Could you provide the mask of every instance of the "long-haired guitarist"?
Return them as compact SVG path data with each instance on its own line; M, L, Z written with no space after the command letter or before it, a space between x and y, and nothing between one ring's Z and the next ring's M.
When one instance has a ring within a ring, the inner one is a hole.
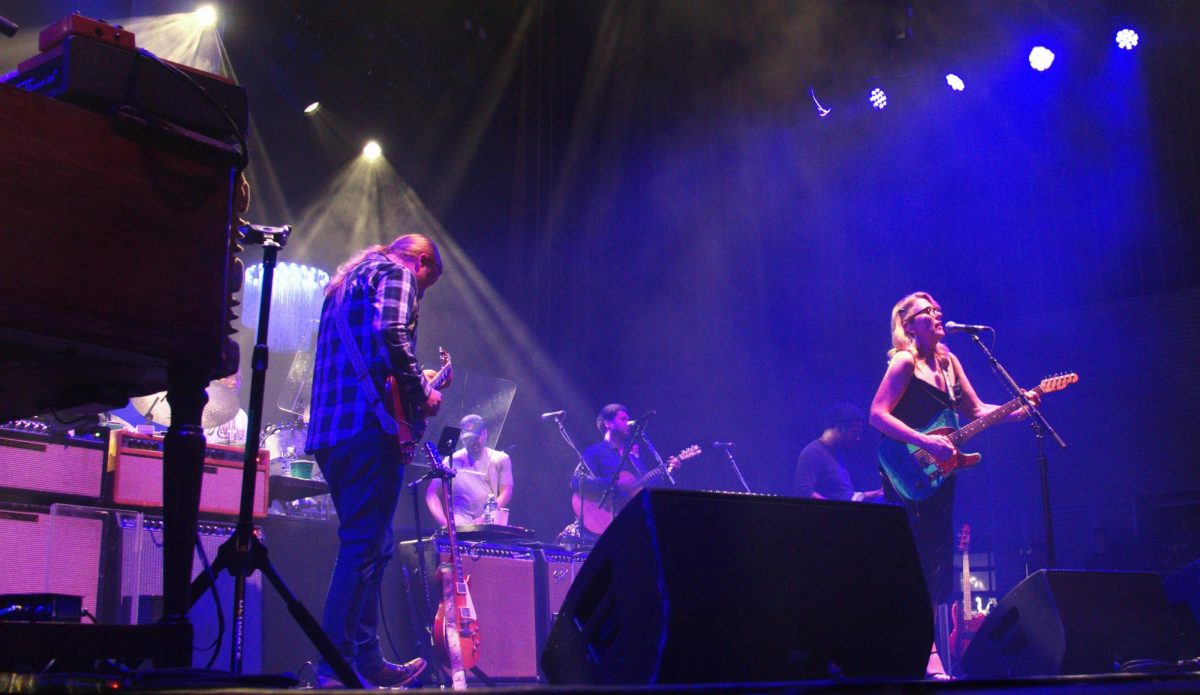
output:
M915 292L897 302L891 312L892 348L889 352L889 364L870 408L869 423L890 439L917 446L940 461L958 453L946 434L928 434L921 430L946 411L965 421L985 416L1000 406L982 402L967 378L958 359L941 341L945 336L940 305L927 292ZM882 481L886 499L897 504L905 502L931 601L934 606L947 601L952 591L954 540L953 518L954 478L950 477L929 497L920 501L904 500L885 473ZM1025 417L1024 411L1018 408L1007 417L1013 421ZM1032 391L1026 394L1036 405L1039 395Z
M408 233L387 244L368 247L340 266L325 290L316 350L309 427L305 450L314 455L326 479L339 520L339 550L324 607L322 625L332 642L368 683L380 688L409 684L426 664L419 658L400 665L384 660L377 631L381 576L394 550L392 522L403 483L403 451L396 435L397 424L382 406L385 379L393 374L408 397L424 405L425 412L435 413L441 401L440 393L425 382L415 354L419 299L442 275L443 265L436 245L425 236ZM317 669L321 687L341 687L328 664L322 661Z

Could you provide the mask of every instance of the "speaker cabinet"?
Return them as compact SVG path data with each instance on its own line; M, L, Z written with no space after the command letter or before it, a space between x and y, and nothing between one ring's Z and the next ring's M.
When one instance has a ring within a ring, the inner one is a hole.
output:
M162 616L162 559L163 549L162 520L154 517L143 517L140 524L127 519L120 530L119 622L123 624L144 624L157 622ZM221 618L210 590L190 609L189 616L194 629L192 666L206 667L220 638L220 652L212 665L216 668L229 668L232 644L233 580L229 573L223 571L216 583ZM243 665L246 673L262 672L262 574L254 571L246 580ZM209 563L215 560L219 548L233 533L235 525L200 522L198 530L202 546ZM205 570L198 553L193 557L193 579Z
M923 675L933 637L932 613L905 512L899 507L740 494L673 490L646 490L629 502L598 541L567 594L541 659L545 676L553 684L668 684L794 680L831 677L836 671L852 677L917 678Z
M1113 672L1119 664L1136 658L1175 662L1180 642L1179 630L1171 612L1159 577L1150 573L1103 571L1040 570L1019 583L989 613L962 657L962 670L971 677L1099 674Z
M93 615L97 614L104 520L98 516L61 513L62 509L21 505L0 505L0 569L0 593L35 593L50 592L82 596L82 607Z

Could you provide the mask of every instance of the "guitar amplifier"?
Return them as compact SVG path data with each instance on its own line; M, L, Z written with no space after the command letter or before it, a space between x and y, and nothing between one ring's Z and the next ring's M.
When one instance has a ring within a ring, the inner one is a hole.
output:
M162 508L163 440L157 437L122 431L114 433L110 438L106 470L111 476L112 503L150 509ZM231 446L208 444L205 451L204 471L199 510L201 514L235 516L239 514L243 466L243 449ZM255 489L253 501L253 516L258 519L267 516L268 500L269 451L259 450L255 474Z
M28 432L0 430L0 487L29 491L100 499L104 461L104 445L98 441L62 438Z
M122 518L114 544L114 552L119 551L119 567L114 568L106 588L114 601L119 598L115 620L118 624L151 624L161 620L163 609L163 523L161 518L147 516L139 519ZM230 572L221 572L215 584L219 602L208 591L190 608L189 618L194 628L192 663L193 668L204 668L223 633L217 663L228 663L233 642L228 626L232 624L234 581ZM244 668L249 674L262 672L262 652L263 576L261 572L253 572L245 579L245 629L243 647ZM231 523L200 522L197 531L198 539L210 564L215 560L220 547L233 533L236 527ZM192 578L199 576L205 570L198 553L194 552Z
M459 543L463 572L470 577L470 593L479 623L481 639L478 670L490 680L502 682L530 682L539 680L538 656L548 628L541 629L539 624L558 608L582 558L563 551L555 551L485 542ZM408 581L405 588L410 598L402 604L413 607L425 598L427 592L420 585L415 541L406 541L399 545L398 557ZM428 594L434 602L430 615L436 611L441 589L436 583L436 566L449 561L449 544L443 539L425 542ZM414 627L422 623L419 615L404 622ZM467 677L473 682L479 682L478 675L468 670ZM549 574L548 593L542 586ZM539 562L540 553L545 553L546 563ZM420 655L433 659L433 653L426 652ZM436 545L436 559L432 553Z
M104 528L104 519L101 515L53 514L53 508L6 504L0 506L0 587L0 593L35 593L50 592L82 597L82 607L95 616L97 609Z

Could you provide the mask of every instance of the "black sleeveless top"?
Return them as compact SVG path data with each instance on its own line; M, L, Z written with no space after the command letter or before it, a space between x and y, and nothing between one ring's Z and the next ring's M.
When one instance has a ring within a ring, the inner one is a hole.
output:
M941 411L954 408L947 392L937 388L925 381L913 376L905 392L892 411L892 415L908 426L915 429L924 428ZM954 402L961 403L962 397L960 384L954 383Z

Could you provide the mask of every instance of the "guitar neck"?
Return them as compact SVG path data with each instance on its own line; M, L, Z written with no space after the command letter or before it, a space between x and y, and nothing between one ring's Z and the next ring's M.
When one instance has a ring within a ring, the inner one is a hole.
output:
M969 552L965 549L962 554L962 591L963 595L962 608L964 618L969 619L973 613L970 580L969 557Z
M998 423L1013 412L1024 406L1022 399L1015 398L990 413L967 424L949 435L949 439L956 447L961 443L965 442L986 429ZM1040 386L1032 390L1040 395L1044 392Z
M452 371L452 367L451 363L446 363L433 378L429 380L429 386L434 389L440 389L448 379Z
M658 466L644 474L637 480L635 487L643 487L648 483L655 479L663 476L667 471L666 463Z

